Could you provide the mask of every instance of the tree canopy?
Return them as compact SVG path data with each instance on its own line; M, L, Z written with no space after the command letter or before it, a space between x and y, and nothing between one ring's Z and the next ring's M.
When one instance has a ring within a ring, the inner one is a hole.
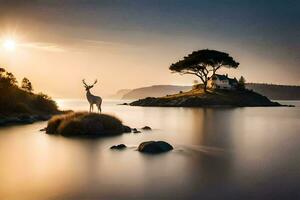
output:
M20 88L17 84L17 80L13 73L7 71L3 68L0 67L0 115L21 114L29 113L32 114L50 113L54 113L58 111L56 103L48 96L42 93L36 94L32 93L33 90L31 82L26 78L24 78Z
M169 68L172 72L176 72L182 74L190 74L195 75L200 78L204 85L204 89L206 92L207 83L208 79L213 75L217 72L216 71L223 67L230 68L236 68L240 65L227 53L214 50L205 49L201 50L195 51L190 54L177 62L171 65Z
M246 79L245 79L242 75L238 81L238 87L240 90L244 90L245 88Z
M32 93L33 89L33 88L32 84L28 78L24 77L21 84L21 88L30 93Z

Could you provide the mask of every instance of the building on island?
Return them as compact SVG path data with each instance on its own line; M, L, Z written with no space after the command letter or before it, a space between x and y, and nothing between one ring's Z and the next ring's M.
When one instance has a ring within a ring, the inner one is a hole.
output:
M229 78L227 74L226 75L222 75L216 74L209 79L207 84L208 88L215 89L223 89L232 90L236 90L238 86L238 82L236 78Z

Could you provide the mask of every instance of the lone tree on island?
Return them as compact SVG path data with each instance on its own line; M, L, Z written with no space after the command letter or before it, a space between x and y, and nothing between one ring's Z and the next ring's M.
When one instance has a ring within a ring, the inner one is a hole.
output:
M243 90L245 89L245 86L246 80L242 75L238 81L238 89Z
M29 79L28 79L25 77L24 77L21 84L21 88L26 91L30 93L32 93L33 89L32 84Z
M206 93L207 89L207 83L210 77L215 74L217 70L223 67L230 68L236 68L240 65L227 53L214 50L204 49L202 50L194 51L183 59L171 65L169 68L172 72L180 73L181 75L186 74L190 74L195 75L200 78L200 79L204 85L204 90Z

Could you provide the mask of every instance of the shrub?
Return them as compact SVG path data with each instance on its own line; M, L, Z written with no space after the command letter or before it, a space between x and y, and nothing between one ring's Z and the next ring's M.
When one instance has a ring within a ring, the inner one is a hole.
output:
M57 106L55 101L54 101L48 96L42 93L39 93L33 97L33 101L32 102L35 108L38 110L45 112L50 112L57 111Z
M80 112L74 113L75 112L61 115L57 115L51 118L48 123L47 129L47 133L52 134L59 134L65 136L83 136L87 137L96 136L104 136L115 135L123 133L124 129L121 120L113 116L105 114L88 113L84 112Z

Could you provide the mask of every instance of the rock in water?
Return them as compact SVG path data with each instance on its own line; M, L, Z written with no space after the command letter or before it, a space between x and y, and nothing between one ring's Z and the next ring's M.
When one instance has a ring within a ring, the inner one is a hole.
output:
M110 148L110 149L121 150L126 148L127 146L124 144L118 144L120 145L115 145L111 147Z
M162 141L148 141L140 144L138 148L138 151L145 153L154 154L166 152L172 150L173 150L173 148L169 143Z
M128 126L123 125L123 132L126 133L131 133L131 128Z
M132 129L133 133L141 133L141 131L140 131L135 128Z
M142 127L144 128L140 128L143 130L152 130L151 127L147 126Z
M47 130L47 127L40 129L39 131L43 132Z

